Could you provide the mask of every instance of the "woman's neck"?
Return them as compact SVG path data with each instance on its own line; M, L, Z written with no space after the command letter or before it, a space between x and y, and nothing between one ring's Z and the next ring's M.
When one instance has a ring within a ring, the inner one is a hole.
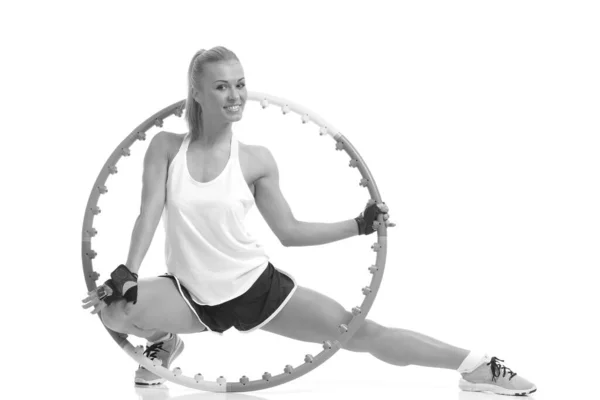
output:
M232 123L227 123L218 127L203 124L203 126L198 137L192 140L192 141L196 143L196 146L207 149L213 148L220 147L226 143L229 144L231 140L233 134L232 129Z

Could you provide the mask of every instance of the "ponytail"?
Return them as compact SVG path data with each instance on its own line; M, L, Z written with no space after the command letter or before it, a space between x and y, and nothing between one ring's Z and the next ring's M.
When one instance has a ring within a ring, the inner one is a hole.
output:
M202 110L200 105L193 97L193 91L197 86L195 83L194 70L196 59L200 57L207 50L201 49L193 57L188 70L188 94L185 109L185 115L192 138L194 140L200 137L202 125Z

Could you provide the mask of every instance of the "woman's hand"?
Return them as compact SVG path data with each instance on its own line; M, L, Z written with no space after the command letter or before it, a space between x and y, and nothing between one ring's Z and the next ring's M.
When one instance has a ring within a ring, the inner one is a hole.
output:
M389 207L383 203L375 203L369 202L366 207L364 211L357 217L355 219L357 222L359 231L359 235L368 235L376 231L378 227L376 223L380 214L383 214L383 218L385 223L387 227L393 227L397 225L389 220Z
M136 305L137 299L137 285L138 275L130 271L125 265L121 264L111 274L111 279L107 280L104 284L93 290L88 293L88 297L82 300L84 309L95 307L91 314L96 314L117 299L123 299Z
M82 300L84 309L87 309L91 307L95 307L91 312L91 314L97 314L108 305L107 304L104 299L113 295L113 289L106 283L89 292L87 297Z

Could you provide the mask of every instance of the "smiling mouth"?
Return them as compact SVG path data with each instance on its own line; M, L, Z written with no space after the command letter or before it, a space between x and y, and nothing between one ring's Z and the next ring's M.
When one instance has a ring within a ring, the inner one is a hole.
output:
M241 105L236 105L232 106L228 106L224 107L227 111L236 112L240 110L241 109Z

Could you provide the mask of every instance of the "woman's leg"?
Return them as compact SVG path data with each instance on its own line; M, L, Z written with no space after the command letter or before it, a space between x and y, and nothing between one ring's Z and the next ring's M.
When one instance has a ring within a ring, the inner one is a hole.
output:
M448 344L416 332L401 329L384 327L370 320L366 320L354 335L349 339L344 348L351 351L366 352L388 363L400 366L415 365L456 370L461 369L462 377L459 386L462 390L473 391L485 391L507 395L526 395L538 390L534 384L502 365L496 357L488 358ZM299 287L284 308L263 329L280 335L304 341L319 343L337 336L339 324L349 322L352 317L341 305L328 297L309 289Z
M168 333L192 333L201 332L206 329L198 320L178 291L171 279L163 277L155 277L138 280L138 298L136 304L128 303L124 300L116 301L101 311L101 317L104 324L110 329L117 332L129 334L148 339L150 341L164 336Z
M346 344L344 348L351 351L360 352L367 352L381 360L394 365L402 366L415 365L431 367L452 369L457 370L470 351L453 346L419 333L403 329L385 327L367 319ZM304 287L298 287L293 296L283 309L267 324L262 329L267 331L302 341L321 343L338 335L338 326L351 320L352 314L344 309L340 304L325 295Z

